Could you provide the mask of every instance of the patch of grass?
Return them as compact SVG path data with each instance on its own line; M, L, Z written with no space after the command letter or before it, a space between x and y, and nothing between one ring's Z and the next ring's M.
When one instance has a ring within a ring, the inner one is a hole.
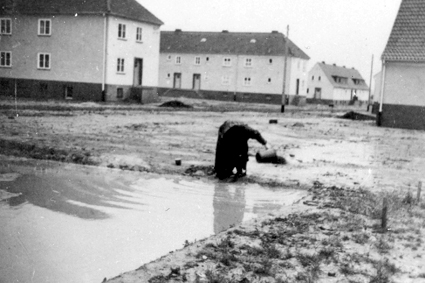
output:
M303 267L308 267L312 266L317 262L321 263L320 262L320 260L321 258L316 254L311 255L302 253L298 253L295 257L300 263Z
M230 280L226 278L226 277L215 270L211 269L207 269L209 270L206 270L205 275L208 283L230 283Z
M354 268L354 266L350 263L345 263L341 265L339 269L340 273L344 275L345 276L353 275L357 273Z
M329 247L326 247L319 250L318 256L321 258L327 260L336 258L335 257L335 250Z
M282 254L281 253L279 249L277 248L275 244L264 244L263 242L262 246L266 256L270 258L280 258Z
M392 247L384 237L385 236L383 236L379 238L379 239L375 244L375 246L381 254L388 253L389 251Z
M398 270L394 264L390 263L388 259L387 259L375 262L374 267L376 270L376 275L372 277L369 283L389 283L391 282L391 278Z
M366 232L362 232L360 233L356 233L352 235L352 237L355 243L359 244L363 244L367 243L370 237L369 234L365 233Z

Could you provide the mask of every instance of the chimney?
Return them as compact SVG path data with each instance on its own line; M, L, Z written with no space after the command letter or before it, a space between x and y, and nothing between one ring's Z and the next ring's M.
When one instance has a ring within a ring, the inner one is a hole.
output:
M273 30L272 33L273 34L277 34L279 32L277 30Z
M323 64L326 64L325 61L322 61Z
M175 32L176 33L182 32L182 30L180 29L176 29Z
M229 33L229 31L227 30L222 30L222 33Z
M333 65L334 66L336 66L335 62Z

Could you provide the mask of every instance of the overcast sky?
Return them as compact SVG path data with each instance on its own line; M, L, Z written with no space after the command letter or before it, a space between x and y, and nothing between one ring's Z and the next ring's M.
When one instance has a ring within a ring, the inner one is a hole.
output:
M369 84L372 54L374 54L374 75L382 68L380 58L387 41L400 5L402 0L255 0L137 0L147 9L164 22L160 30L174 30L179 28L185 31L217 31L228 30L232 32L269 32L277 30L286 34L286 26L290 25L289 38L311 57L309 65L310 69L317 62L335 63L340 66L353 67L359 70L365 80Z

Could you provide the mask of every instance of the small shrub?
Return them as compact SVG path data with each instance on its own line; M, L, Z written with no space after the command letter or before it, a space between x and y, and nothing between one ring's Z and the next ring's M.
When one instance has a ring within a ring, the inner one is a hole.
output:
M390 263L387 258L386 260L382 260L377 262L373 265L376 270L376 275L372 277L370 283L387 283L391 282L391 278L398 270L395 265L391 263Z
M366 233L362 232L363 233L355 233L352 237L355 243L359 244L363 244L367 243L368 239L369 241L370 236Z
M208 283L226 283L230 282L230 280L224 277L226 276L222 275L219 273L217 271L208 269L207 271L206 269L205 275Z

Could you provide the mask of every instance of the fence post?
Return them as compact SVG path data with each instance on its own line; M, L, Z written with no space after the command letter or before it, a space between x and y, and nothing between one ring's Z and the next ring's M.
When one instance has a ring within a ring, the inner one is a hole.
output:
M383 205L381 219L381 227L383 231L386 231L387 229L387 218L388 204L387 199L385 196L383 200Z

